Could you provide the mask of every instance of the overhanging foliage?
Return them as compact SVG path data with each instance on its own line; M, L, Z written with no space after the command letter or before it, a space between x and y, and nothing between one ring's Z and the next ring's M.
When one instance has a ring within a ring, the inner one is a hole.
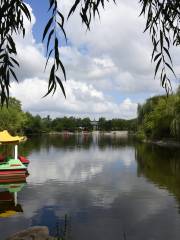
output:
M155 77L159 75L162 87L163 86L168 94L172 91L169 73L169 71L175 75L173 68L170 52L171 45L178 46L180 43L180 29L179 25L180 21L180 0L140 0L142 10L140 15L144 15L147 19L146 24L145 31L149 31L153 46L152 59L156 64L155 71ZM0 0L0 101L2 105L9 100L9 90L10 84L13 79L18 81L15 70L19 65L17 58L16 44L14 38L15 34L21 34L25 36L24 17L31 21L30 13L23 0ZM57 86L59 85L65 97L66 97L61 75L63 75L66 81L66 75L65 68L61 60L59 49L61 40L59 35L57 33L60 29L67 41L64 25L65 18L58 8L58 4L61 4L60 0L49 0L49 11L51 12L51 16L45 27L43 35L43 42L46 38L47 54L47 61L45 66L45 70L48 63L52 64L49 76L48 90L45 96L56 91ZM79 11L82 21L86 26L89 31L90 29L91 20L98 15L100 18L100 7L104 8L105 6L111 0L75 0L69 11L68 18L76 11ZM49 62L51 56L55 61ZM112 0L115 4L115 0Z

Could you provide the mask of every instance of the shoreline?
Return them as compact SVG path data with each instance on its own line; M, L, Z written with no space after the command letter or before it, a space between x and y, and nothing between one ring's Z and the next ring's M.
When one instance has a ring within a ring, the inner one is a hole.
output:
M166 139L168 140L143 140L144 143L152 144L162 147L171 147L180 148L180 142L174 140L170 140Z
M128 138L129 132L127 131L85 131L77 132L79 131L73 132L67 131L64 131L60 132L45 132L41 133L27 134L27 136L31 136L44 135L53 135L51 136L60 135L93 135L91 134L96 135L101 135L118 136L127 136Z

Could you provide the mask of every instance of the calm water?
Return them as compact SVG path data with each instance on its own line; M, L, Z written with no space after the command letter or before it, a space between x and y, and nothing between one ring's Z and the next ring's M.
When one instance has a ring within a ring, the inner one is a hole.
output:
M102 137L94 136L68 136L35 137L26 142L21 148L21 152L31 160L29 167L29 171L30 175L27 179L27 184L19 186L18 199L18 204L8 217L4 215L5 209L4 205L0 202L0 239L4 239L11 234L27 227L35 225L45 225L49 227L52 234L56 234L58 224L61 228L64 224L65 214L67 214L67 231L70 239L79 240L117 240L122 239L125 234L127 240L152 240L156 239L161 240L180 240L180 152L176 149L168 149L155 146L136 143L132 140L125 139L107 136ZM6 187L1 185L0 192L1 190Z

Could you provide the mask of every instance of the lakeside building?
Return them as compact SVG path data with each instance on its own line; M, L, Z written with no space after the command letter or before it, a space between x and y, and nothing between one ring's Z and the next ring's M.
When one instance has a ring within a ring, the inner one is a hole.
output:
M94 120L90 122L93 127L93 130L96 131L98 130L98 126L99 122L94 119Z

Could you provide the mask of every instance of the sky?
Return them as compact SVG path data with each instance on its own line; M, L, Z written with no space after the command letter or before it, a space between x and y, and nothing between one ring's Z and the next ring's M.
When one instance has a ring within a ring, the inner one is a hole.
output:
M43 97L47 91L48 76L49 74L48 69L44 73L45 57L45 46L41 43L43 31L48 19L48 1L26 0L32 16L31 24L25 19L26 33L26 38L16 36L16 42L19 60L21 67L17 72L19 79L19 83L12 82L11 87L11 95L19 99L22 103L23 110L43 116L49 115L52 117L73 116L78 117L88 117L97 119L102 116L108 119L115 118L121 118L130 119L137 116L137 107L138 103L142 103L149 97L166 92L161 86L159 80L153 78L154 68L151 59L152 45L148 33L143 33L145 22L144 17L139 17L140 6L137 0L118 0L116 5L110 2L106 4L105 10L100 9L101 19L92 20L91 31L87 31L85 26L83 26L78 12L73 15L69 20L65 22L65 28L69 42L66 45L63 40L60 46L59 45L61 58L66 69L67 76L67 80L64 84L67 96L66 100L59 88L56 93L45 98ZM176 48L171 51L174 62L174 68L177 74L180 73L180 63L179 58L180 50ZM74 0L61 0L59 6L60 11L66 16ZM172 84L174 92L177 87L178 82L172 78Z

